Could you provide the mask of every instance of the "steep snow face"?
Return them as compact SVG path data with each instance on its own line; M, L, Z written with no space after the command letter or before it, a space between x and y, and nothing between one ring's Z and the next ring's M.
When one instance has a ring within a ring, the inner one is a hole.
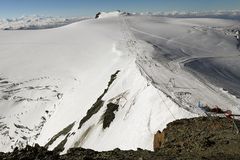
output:
M117 148L126 149L133 149L142 148L152 150L153 135L157 130L161 130L170 122L176 119L193 117L206 114L197 105L198 101L212 105L221 104L224 109L231 109L236 113L240 113L239 106L239 100L226 92L222 92L221 87L213 85L208 78L202 80L184 68L184 64L195 58L207 57L211 53L216 52L211 56L225 56L227 51L233 56L238 53L232 37L221 34L225 31L226 23L238 24L234 21L220 21L224 26L219 30L215 30L215 26L221 25L216 19L214 24L208 18L201 21L194 19L174 19L154 17L138 16L125 17L118 15L92 20L88 20L53 29L44 30L0 31L0 134L0 151L10 151L15 147L23 147L27 144L38 143L52 149L56 148L65 152L72 147L80 147L89 148L101 151ZM216 44L225 50L213 49ZM203 41L199 41L199 36ZM206 47L202 43L207 43Z
M169 98L164 94L153 86L142 76L135 63L131 63L119 72L116 79L102 99L104 102L99 111L95 114L85 123L79 128L79 122L76 122L72 130L66 137L67 140L64 152L66 152L68 148L75 147L91 148L98 151L109 150L115 148L119 148L124 150L142 148L152 150L153 136L157 130L165 128L167 123L180 118L197 116L196 114L192 114L177 105ZM115 104L117 108L113 113L114 118L109 120L110 116L106 117L106 114L110 114L108 110L111 104ZM104 128L104 124L108 122L109 121L111 127ZM59 143L53 143L50 147L55 148Z

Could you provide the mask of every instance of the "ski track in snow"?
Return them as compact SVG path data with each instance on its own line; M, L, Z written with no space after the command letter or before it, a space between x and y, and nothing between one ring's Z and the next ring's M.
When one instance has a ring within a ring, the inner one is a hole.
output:
M238 71L234 66L239 53L234 46L232 37L222 34L223 30L203 29L197 24L220 25L224 28L226 23L237 25L235 21L221 21L215 20L210 24L209 19L179 19L144 16L122 16L117 11L109 15L105 13L99 20L87 20L58 28L38 31L0 31L0 41L0 120L0 151L10 151L17 147L23 147L27 144L39 143L41 145L47 145L49 149L62 148L65 154L70 147L80 147L89 148L100 151L117 148L124 149L135 149L140 148L152 150L153 135L158 130L164 129L169 122L179 119L206 115L197 105L199 101L212 107L217 105L224 109L230 109L236 114L240 113L239 104L239 99L221 89L222 82L214 85L214 81L209 79L208 75L198 76L200 70L189 68L185 65L200 59L211 57L216 65L228 67L232 74L226 75L232 82L236 86ZM110 103L119 107L111 113L107 114L115 115L108 128L103 128L103 117ZM225 59L233 64L233 66L223 63ZM86 121L78 126L85 116ZM221 68L216 75L221 74ZM226 55L226 51L232 53ZM224 60L215 60L220 58Z

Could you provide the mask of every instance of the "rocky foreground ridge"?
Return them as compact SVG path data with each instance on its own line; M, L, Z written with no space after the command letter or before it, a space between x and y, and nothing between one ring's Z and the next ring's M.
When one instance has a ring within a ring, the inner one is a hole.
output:
M168 124L167 128L163 130L164 136L164 141L161 147L158 151L154 152L139 149L136 151L131 150L127 151L123 151L116 149L112 151L102 152L97 152L92 150L80 148L73 148L69 150L67 154L61 156L57 150L49 151L45 148L38 145L36 145L33 147L28 146L22 150L15 149L12 153L0 153L0 159L3 160L63 160L116 160L124 159L129 160L152 160L189 159L240 159L240 134L237 133L237 127L240 127L240 121L235 120L235 125L232 119L223 118L217 117L200 117L198 118L186 119L178 120Z

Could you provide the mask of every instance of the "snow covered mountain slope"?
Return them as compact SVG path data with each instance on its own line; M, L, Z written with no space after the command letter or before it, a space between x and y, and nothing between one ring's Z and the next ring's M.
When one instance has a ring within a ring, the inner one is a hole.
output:
M0 31L0 141L0 150L5 152L17 147L23 147L27 144L38 143L52 149L58 149L65 152L72 147L80 147L89 148L101 151L117 148L126 149L133 149L142 148L152 150L153 135L156 131L165 128L166 124L176 119L193 117L206 114L197 105L199 101L210 106L218 105L224 109L230 109L235 113L240 113L239 99L227 92L223 92L222 88L229 90L228 80L232 81L232 85L237 85L238 77L238 66L227 65L235 76L223 76L227 86L222 87L221 83L213 83L209 76L197 68L191 67L192 61L207 58L224 58L239 57L239 52L236 48L236 43L233 37L224 34L225 29L231 25L239 25L239 22L226 20L202 19L177 19L146 16L133 16L127 17L120 15L106 16L99 19L82 21L58 28L45 30ZM221 67L227 62L217 61L216 65ZM218 76L223 75L218 72L212 72Z

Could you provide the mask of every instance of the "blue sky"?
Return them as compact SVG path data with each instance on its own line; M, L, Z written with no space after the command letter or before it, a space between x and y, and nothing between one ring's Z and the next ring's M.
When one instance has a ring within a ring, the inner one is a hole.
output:
M120 9L120 10L133 12L158 11L199 11L222 10L240 10L240 0L0 0L0 18L6 18L19 17L23 15L34 15L59 16L89 16L94 14L99 11L108 11Z

